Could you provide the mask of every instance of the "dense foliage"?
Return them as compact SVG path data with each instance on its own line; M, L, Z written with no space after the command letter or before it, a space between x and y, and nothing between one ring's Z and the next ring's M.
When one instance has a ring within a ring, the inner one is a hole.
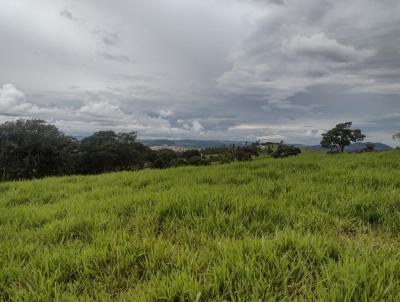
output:
M7 122L0 125L0 162L1 180L41 177L51 175L59 175L68 174L74 171L74 161L72 157L76 147L76 141L72 138L66 136L54 126L46 124L40 120L30 120L24 121L20 120L15 122Z
M86 174L94 174L109 171L134 170L139 169L144 167L145 162L149 161L151 150L140 143L136 142L136 133L120 133L118 134L112 131L100 131L82 140L79 145L79 157L80 165L77 171Z
M276 149L276 150L271 153L271 156L274 158L282 158L292 156L296 156L300 154L301 152L300 148L295 147L290 145L280 144L279 144Z
M249 160L258 155L256 146L231 147L221 148L213 153L208 150L201 152L197 150L189 150L182 152L178 152L168 149L154 150L136 141L136 132L116 133L112 131L99 131L79 141L64 134L54 126L47 124L41 120L19 120L15 122L6 122L0 126L0 181L37 178L48 176L79 174L95 174L116 171L137 170L145 167L160 168L165 168L186 165L207 165L213 162L229 162L233 160Z
M260 153L259 146L255 143L243 146L236 146L234 145L230 146L226 146L211 148L207 148L202 150L202 154L210 160L215 161L221 163L227 163L235 160L242 161L250 160L254 157L258 156Z
M175 169L112 173L95 176L73 176L21 182L0 183L0 301L277 301L400 301L400 215L400 151L378 153L346 154L331 156L315 152L304 152L299 156L276 160L266 156L252 161L202 167L180 167Z

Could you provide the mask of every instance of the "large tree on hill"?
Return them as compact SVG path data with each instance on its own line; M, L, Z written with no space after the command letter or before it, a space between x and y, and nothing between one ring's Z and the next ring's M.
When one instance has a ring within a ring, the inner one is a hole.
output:
M94 174L108 171L131 170L137 169L143 167L151 150L147 147L136 141L136 132L126 133L116 133L113 131L98 131L82 140L79 149L81 162L79 172L86 174Z
M338 124L332 129L322 134L321 146L324 148L330 148L331 150L335 150L339 149L341 153L344 152L344 148L352 143L363 141L366 136L362 134L360 129L351 129L352 125L352 121Z
M20 120L12 122L7 122L0 125L0 179L7 180L41 177L52 175L59 175L73 173L73 167L69 167L73 161L71 158L76 147L76 142L73 138L66 136L53 125L46 124L43 120L34 119L32 120Z

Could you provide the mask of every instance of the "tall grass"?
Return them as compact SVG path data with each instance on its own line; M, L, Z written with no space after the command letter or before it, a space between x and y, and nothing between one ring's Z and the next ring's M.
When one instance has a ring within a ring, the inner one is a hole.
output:
M250 162L204 167L187 167L164 170L148 170L91 176L66 177L0 184L0 300L45 301L89 301L93 300L116 301L287 301L400 301L400 152L392 151L380 153L332 155L306 153L297 158L275 159L265 158Z

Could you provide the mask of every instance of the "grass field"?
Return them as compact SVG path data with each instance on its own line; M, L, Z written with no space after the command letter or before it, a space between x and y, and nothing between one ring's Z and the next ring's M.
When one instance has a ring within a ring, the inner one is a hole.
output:
M253 161L206 167L187 167L164 170L148 170L91 176L52 178L41 180L0 184L0 300L51 301L101 300L142 301L313 301L400 301L400 151L379 153L332 155L307 153L295 158L278 159L262 158Z

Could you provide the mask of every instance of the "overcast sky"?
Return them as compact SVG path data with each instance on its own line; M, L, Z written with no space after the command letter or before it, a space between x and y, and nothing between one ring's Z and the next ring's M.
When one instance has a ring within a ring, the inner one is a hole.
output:
M69 134L84 135L98 130L137 131L140 138L175 138L254 140L282 140L293 143L319 143L321 133L339 122L351 121L366 133L368 141L379 141L395 145L391 135L400 131L400 0L394 0L108 0L0 0L0 121L32 117L41 118L56 125Z

